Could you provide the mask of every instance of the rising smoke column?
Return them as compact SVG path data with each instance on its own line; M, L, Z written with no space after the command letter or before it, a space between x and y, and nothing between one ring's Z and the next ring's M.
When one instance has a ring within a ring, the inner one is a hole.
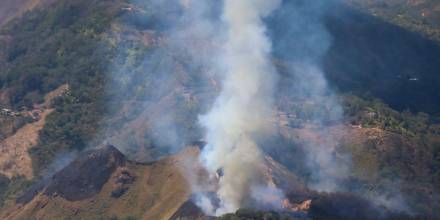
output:
M261 134L266 120L271 117L273 110L273 88L276 81L275 70L271 63L271 55L272 45L266 34L266 28L262 19L267 16L281 4L280 0L225 0L222 18L228 32L220 56L219 65L222 66L222 90L213 107L206 115L201 116L200 120L202 125L206 130L207 147L202 151L202 161L209 173L216 173L221 169L217 196L220 200L220 207L215 211L216 215L235 211L250 201L250 196L259 194L252 192L266 186L258 168L263 162L263 156L255 141L255 137ZM251 198L257 202L260 198Z

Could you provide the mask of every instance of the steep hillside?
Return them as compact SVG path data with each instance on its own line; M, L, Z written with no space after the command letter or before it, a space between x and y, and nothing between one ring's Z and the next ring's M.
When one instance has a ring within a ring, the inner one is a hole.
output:
M103 83L105 76L106 66L112 55L112 48L106 44L102 44L102 34L110 25L111 20L116 18L118 14L123 13L122 2L96 1L61 1L48 8L38 9L26 14L23 18L4 29L0 33L3 37L0 48L0 73L1 101L0 106L17 111L25 108L29 108L44 101L44 95L66 83L72 86L69 94L62 99L58 99L53 112L48 118L44 127L40 134L37 146L32 149L33 165L34 170L38 173L49 164L59 150L77 150L87 142L97 133L98 122L104 111L104 105L100 102L103 97Z
M427 37L440 43L440 3L435 0L395 0L387 1L367 0L369 1L361 0L347 0L347 1L363 10L365 10L370 13L392 23L396 24L414 32L418 32Z
M121 153L111 146L107 146L96 150L84 152L79 158L50 178L37 184L32 187L12 204L1 212L2 219L60 219L69 218L94 219L107 217L117 219L130 217L136 219L175 219L177 215L184 215L177 210L188 212L185 205L190 201L191 192L184 174L184 168L197 159L199 151L197 147L188 148L176 155L156 162L145 164L133 162L126 159ZM289 183L283 185L291 187L298 186L297 190L305 190L298 183L294 176L276 162L273 161L267 164L271 166L269 175L277 181Z
M86 219L111 218L132 218L157 219L168 219L176 209L189 198L189 194L185 179L179 172L179 164L182 163L182 158L178 156L150 164L140 164L127 161L123 155L113 147L105 147L96 151L86 152L78 159L55 175L50 179L38 184L21 197L16 200L16 204L2 211L2 219L53 219L76 218ZM185 156L195 156L193 152L184 152Z
M309 56L323 64L326 77L333 88L343 93L353 93L358 96L370 99L378 98L398 111L409 110L414 113L423 112L435 115L440 111L439 98L437 88L440 83L440 78L438 72L440 68L440 44L420 34L389 22L368 12L360 10L337 0L319 4L305 4L298 0L289 2L281 11L274 16L270 31L273 36L276 56L284 60L292 62L307 62L304 57ZM291 12L302 3L301 10L294 15L294 19L299 19L301 25L283 22L291 18ZM321 26L316 25L304 30L302 26L317 20L322 20ZM323 43L310 44L310 39L318 38ZM297 44L289 43L294 39L303 43ZM323 28L329 31L327 36ZM326 52L322 54L323 48Z
M151 123L142 122L163 109L182 109L178 114L179 127L188 128L179 130L172 129L176 134L191 130L184 139L189 142L201 138L196 123L197 113L204 110L216 93L216 82L194 68L184 54L163 54L160 49L166 45L161 32L168 30L165 24L179 19L177 9L153 11L142 4L127 5L120 2L97 1L58 2L52 8L29 13L14 26L2 31L3 41L0 50L0 75L2 87L0 98L2 105L17 109L40 102L46 93L65 83L71 84L71 94L58 102L54 112L43 129L38 146L31 151L36 172L46 168L56 153L61 150L79 150L91 141L100 142L94 138L101 128L109 129L108 135L113 136L112 141L125 140L127 136L135 136L134 143L115 143L129 152L134 145L134 155L139 147L146 149L144 159L150 159L162 154L161 149L152 154L152 149L165 143L152 143L152 139L160 135L152 131ZM440 49L429 41L415 36L409 32L345 6L335 6L323 14L334 40L331 49L324 55L325 72L331 84L342 92L350 92L360 96L380 98L393 108L400 110L408 109L414 112L422 111L436 114L439 107L436 87L439 82L437 71ZM283 51L304 51L287 42L292 36L296 36L295 27L289 32L277 25L271 25L275 41L276 54L280 59L295 62L296 56ZM155 64L144 61L145 56L163 57L162 63ZM273 22L287 19L288 13L280 12ZM156 77L153 69L170 69L160 77ZM288 11L297 3L290 3L283 10ZM120 73L130 72L130 78ZM286 85L293 79L286 77ZM155 85L163 85L156 90ZM150 103L163 103L156 106Z
M338 209L350 209L345 212L354 216L356 212L360 219L392 219L396 217L408 218L403 215L393 214L372 205L367 201L350 194L322 194L306 190L299 180L284 167L268 157L264 166L265 173L276 185L296 194L291 194L292 200L285 200L285 209L278 212L262 212L243 209L234 214L230 214L217 218L206 216L195 206L188 183L187 177L183 176L185 167L197 160L199 148L195 145L171 157L147 164L133 162L128 160L115 148L111 146L106 146L95 150L84 152L81 156L66 167L48 179L36 184L14 202L0 212L0 216L4 219L64 219L68 218L83 219L154 219L159 220L192 219L266 219L270 217L277 219L308 219L308 215L317 219L328 219L324 216L334 215L336 220L343 213L339 213ZM335 200L339 203L334 204L335 210L325 208L331 200ZM200 181L206 181L203 170L198 170ZM302 201L299 196L303 197ZM358 212L363 209L362 213Z
M122 218L161 219L182 219L206 218L194 204L183 174L179 168L183 156L197 161L197 151L193 147L173 157L190 143L203 139L197 116L208 108L219 91L220 83L202 67L194 65L186 51L174 50L169 34L173 25L184 20L185 1L170 1L169 7L159 8L152 1L94 0L59 0L50 7L34 9L0 30L0 107L8 112L28 112L41 105L43 112L39 120L18 116L14 118L0 116L0 146L4 153L1 157L0 196L7 204L0 214L5 218L18 219L85 218L95 219L99 216ZM277 125L272 137L263 144L268 154L266 167L274 172L267 176L285 190L291 203L298 207L309 201L308 212L278 213L242 210L223 219L237 219L294 216L301 218L308 215L320 220L331 214L335 219L361 212L387 216L389 211L371 202L388 205L398 200L405 203L405 209L427 218L439 216L440 156L439 95L440 46L433 37L426 37L426 30L404 25L369 11L338 3L327 4L319 13L306 0L285 1L283 8L267 20L270 34L274 41L274 62L280 74L277 96L277 119L267 118L268 123ZM344 109L344 117L340 120L324 118L317 124L312 118L329 113L325 102L314 102L298 95L292 86L299 79L291 76L289 66L308 61L309 53L316 53L314 59L323 66L325 76ZM351 163L348 177L337 181L348 194L321 194L304 188L314 177L308 168L305 146L326 145L344 163ZM46 178L47 171L61 153L79 152L103 143L117 146L118 150L112 148L84 153L74 162L51 178ZM323 53L308 42L314 32L302 27L315 19L323 21L320 31L328 29L329 46ZM429 25L437 26L435 1L408 1L409 14L416 16L419 10L430 9L425 16ZM379 11L386 16L395 16L395 8L405 7L400 1L391 1ZM69 92L47 104L46 95L64 85L69 85ZM296 6L302 8L294 14L301 21L299 26L289 22ZM368 8L383 7L374 1L363 1ZM209 42L197 42L202 48L212 46ZM30 185L34 185L24 196L18 197ZM349 159L341 155L352 155Z
M39 7L44 6L56 1L57 0L5 0L1 2L0 11L0 27L4 25L10 21L16 18L18 18L25 13L30 11L37 7Z
M33 122L27 124L16 130L14 134L0 141L0 148L1 152L0 161L0 173L7 176L9 178L20 176L25 176L28 180L34 178L32 162L28 151L37 144L39 140L39 133L45 125L47 116L54 111L51 105L55 98L59 98L65 94L68 90L68 85L65 85L47 94L44 98L44 102L29 111L19 112L18 113L5 109L7 116L12 117L12 120L19 116L27 115L28 117L32 118Z

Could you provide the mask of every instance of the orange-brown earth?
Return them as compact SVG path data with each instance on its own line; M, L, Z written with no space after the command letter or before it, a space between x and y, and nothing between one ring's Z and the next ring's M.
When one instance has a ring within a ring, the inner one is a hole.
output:
M61 219L72 218L79 219L116 218L125 218L129 217L152 220L185 219L183 215L187 214L189 206L193 207L197 214L201 211L192 204L188 204L192 195L191 188L188 183L188 175L185 169L192 168L193 173L201 184L208 180L202 168L197 163L200 149L194 146L188 148L173 156L151 163L137 163L122 159L123 155L111 147L105 147L85 154L55 175L49 182L43 183L42 187L33 188L15 202L0 212L0 219ZM268 180L276 184L304 189L304 187L294 174L290 173L287 169L267 156L265 164L262 168ZM292 205L288 203L290 208L304 211L309 206L307 201L304 203ZM94 174L95 170L87 166L105 166L99 167L99 174ZM68 181L76 185L66 186L61 186L64 181ZM97 183L104 180L103 184L98 188L93 188ZM108 179L100 174L110 172ZM94 190L83 191L85 188Z
M0 141L0 173L10 178L19 176L23 176L29 179L33 179L33 171L31 158L28 152L30 148L31 148L37 144L39 139L39 132L45 125L46 118L53 110L50 106L50 104L53 99L62 95L68 90L68 85L64 85L44 96L44 103L37 105L34 110L10 114L29 114L35 121L27 124L20 128L12 135Z

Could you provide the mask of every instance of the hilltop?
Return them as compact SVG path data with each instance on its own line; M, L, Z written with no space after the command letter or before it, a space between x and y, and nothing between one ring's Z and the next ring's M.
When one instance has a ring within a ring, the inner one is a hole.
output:
M236 215L240 220L246 216L261 219L271 216L277 219L307 219L306 215L318 219L328 219L329 216L340 217L343 209L347 209L345 214L352 215L362 215L361 219L396 218L402 219L406 215L391 214L381 208L371 205L367 201L350 194L321 194L307 190L295 175L269 157L263 167L265 175L278 186L289 192L292 200L286 198L284 211L274 212L258 212L250 210L241 210L236 213L217 218L207 216L194 204L186 177L182 175L182 169L197 159L199 151L198 146L193 146L173 156L148 164L129 161L115 148L111 146L105 146L98 149L84 152L74 161L48 179L43 180L29 189L12 204L0 212L0 216L5 219L53 219L64 218L97 219L101 218L124 219L229 219ZM326 208L332 200L337 202L333 208ZM203 170L199 170L198 174L203 175Z

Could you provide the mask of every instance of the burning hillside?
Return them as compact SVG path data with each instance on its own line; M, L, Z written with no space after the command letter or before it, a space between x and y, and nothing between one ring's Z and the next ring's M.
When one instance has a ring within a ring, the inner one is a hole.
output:
M176 219L406 219L408 214L432 218L439 215L440 149L437 91L440 48L436 43L336 0L321 1L287 0L90 0L57 0L50 7L34 10L0 29L0 151L0 202L6 202L0 213L2 219ZM44 1L22 1L23 7L16 17L29 5L29 9ZM431 10L421 17L434 18ZM377 4L386 8L395 4Z
M14 202L0 212L1 219L29 219L35 217L39 219L57 219L64 218L95 219L99 217L120 219L129 217L137 219L189 220L200 219L222 219L228 217L215 217L207 215L195 204L200 200L189 182L194 179L184 175L184 169L192 166L194 173L198 173L199 186L212 186L212 182L207 182L207 173L202 166L194 167L191 163L197 163L200 152L199 146L192 146L171 157L150 163L139 163L128 160L115 148L111 146L107 146L82 153L80 157L48 179L43 180L32 187ZM269 184L281 189L288 195L276 210L254 211L250 209L239 209L236 214L240 219L246 216L261 219L257 216L284 216L283 219L326 219L333 215L335 220L343 216L356 216L360 219L388 219L387 216L398 216L408 218L404 215L392 214L382 207L376 207L365 200L350 194L323 194L308 190L296 176L271 158L267 157L261 168ZM220 201L216 198L215 189L198 188L198 194L202 192L210 196L213 201ZM261 197L267 201L279 201L271 194L266 194ZM360 211L365 212L359 216Z
M107 146L95 150L84 152L80 157L51 177L33 186L29 190L16 200L15 204L2 211L1 215L3 219L27 219L32 216L45 219L74 217L72 218L95 219L98 215L121 218L130 213L133 217L147 219L169 219L177 215L185 215L199 209L192 207L194 203L190 187L185 176L182 176L182 167L187 167L189 162L197 161L199 153L199 148L195 147L188 148L175 156L147 164L138 163L127 160L117 149L111 146ZM271 168L267 167L273 173L283 174L289 176L276 176L277 181L289 182L295 180L293 174L286 173L286 169L272 161ZM207 172L200 170L200 181L207 181L203 176ZM289 186L301 185L300 183L292 182Z

